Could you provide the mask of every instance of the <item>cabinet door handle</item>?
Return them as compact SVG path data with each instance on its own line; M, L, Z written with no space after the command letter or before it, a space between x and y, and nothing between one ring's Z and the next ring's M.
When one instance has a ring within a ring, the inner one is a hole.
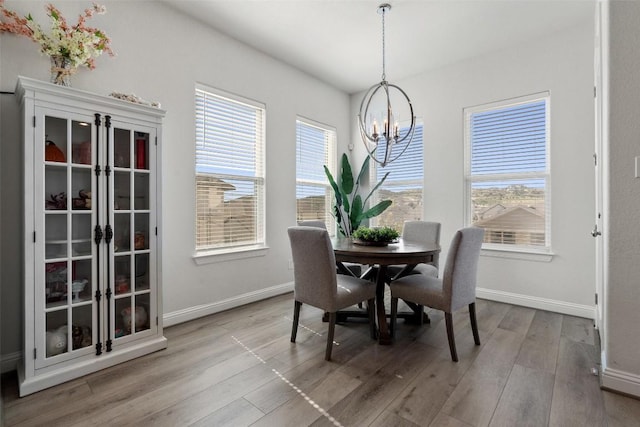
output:
M597 224L596 224L591 232L591 234L594 238L595 237L602 235L602 234L598 229Z

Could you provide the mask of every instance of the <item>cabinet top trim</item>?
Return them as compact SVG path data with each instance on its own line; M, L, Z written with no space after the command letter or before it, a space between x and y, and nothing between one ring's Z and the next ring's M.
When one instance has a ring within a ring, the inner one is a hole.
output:
M66 98L71 100L88 102L96 106L104 107L108 110L115 109L133 112L141 113L159 118L163 118L167 114L165 110L155 107L134 103L103 95L97 94L76 88L66 87L22 76L19 75L15 91L16 95L21 100L26 97L30 97L34 99L40 99L49 95ZM32 96L29 91L34 92Z

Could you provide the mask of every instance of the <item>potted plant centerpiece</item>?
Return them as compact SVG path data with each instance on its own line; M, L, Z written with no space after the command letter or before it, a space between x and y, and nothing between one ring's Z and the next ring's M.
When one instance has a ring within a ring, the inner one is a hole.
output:
M336 182L328 168L324 166L325 172L335 194L335 202L333 208L333 215L336 220L339 233L346 237L351 237L354 232L358 229L363 221L374 217L381 214L392 204L392 200L383 200L367 210L365 206L376 189L379 188L386 179L389 173L388 171L379 182L375 185L364 199L359 192L361 181L368 171L370 156L366 157L356 178L354 178L351 166L349 161L347 155L343 153L341 161L339 180Z
M354 243L356 244L372 246L385 246L391 243L397 242L399 235L398 231L390 227L385 226L383 227L372 227L372 228L361 226L353 232L352 237Z

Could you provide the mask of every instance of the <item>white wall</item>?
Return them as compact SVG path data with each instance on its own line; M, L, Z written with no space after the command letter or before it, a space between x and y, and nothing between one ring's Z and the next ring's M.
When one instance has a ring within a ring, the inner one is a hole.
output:
M609 203L605 209L606 231L604 235L608 248L607 264L605 321L607 338L604 349L603 386L640 397L640 337L638 330L640 323L640 224L638 217L640 210L640 179L635 177L634 159L640 155L640 81L640 31L638 25L640 21L640 2L610 1L609 59L609 103L604 108L608 108L609 140L604 142L609 147L608 178L608 189Z
M263 289L277 287L273 292L283 292L292 278L292 271L288 270L290 251L286 228L295 223L295 119L298 114L334 126L337 130L339 146L346 146L350 128L348 96L324 83L216 32L156 1L106 1L107 15L95 17L90 24L104 30L112 39L117 58L99 57L95 71L81 70L71 79L74 87L106 95L113 91L135 94L147 100L159 101L167 112L162 150L163 220L162 238L163 248L162 265L165 315L173 322L228 306L225 302L238 303L265 295ZM267 237L268 250L266 256L197 266L192 257L194 250L194 82L199 82L266 103ZM1 190L3 222L2 297L2 354L7 355L20 351L21 309L20 295L22 283L19 267L21 260L20 250L5 251L20 244L20 191L17 185ZM38 46L24 37L2 34L0 90L14 90L17 75L49 80L49 61L38 53ZM16 181L21 174L19 130L15 102L3 94L2 125L2 182ZM31 12L39 22L48 25L44 12L45 1L6 1L7 7L23 14ZM64 16L75 17L89 2L57 2Z
M482 256L479 266L478 296L490 298L593 318L594 285L594 242L589 232L593 226L594 196L594 174L592 157L594 150L593 59L594 20L588 20L579 26L534 42L462 62L401 81L394 81L392 72L387 75L390 81L401 86L410 96L416 113L424 122L425 168L424 219L442 222L442 252L446 252L450 238L456 230L464 225L463 140L463 108L545 91L550 91L552 203L552 249L555 254L551 262L499 258ZM352 117L357 114L362 94L351 97ZM357 143L358 155L363 156L362 144ZM352 138L356 139L357 129L352 129ZM421 54L417 48L412 54Z

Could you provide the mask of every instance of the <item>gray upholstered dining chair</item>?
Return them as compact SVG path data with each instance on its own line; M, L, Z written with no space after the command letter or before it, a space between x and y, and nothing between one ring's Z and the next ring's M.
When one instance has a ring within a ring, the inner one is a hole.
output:
M398 298L444 311L446 327L452 361L458 362L452 319L452 313L468 304L470 318L475 344L480 346L475 310L476 286L477 266L485 229L473 227L468 227L457 231L452 239L442 279L426 275L409 275L391 282L391 335L395 332L398 302Z
M362 265L354 263L341 263L343 264L338 266L338 274L344 274L351 275L356 277L360 277L362 273ZM315 227L320 228L327 229L325 221L319 220L301 220L303 221L298 221L298 225L301 226Z
M416 220L405 221L403 225L402 236L403 241L407 242L428 243L440 244L440 236L441 224L437 222L424 221ZM419 264L410 272L414 274L418 273L436 277L438 276L439 260L439 254L435 254L432 261L428 263ZM400 278L403 273L404 267L400 266L390 266L388 269L388 274L390 281Z
M347 275L337 275L335 257L330 239L326 229L316 227L297 226L288 228L294 267L294 316L291 337L291 342L295 342L298 328L300 309L303 303L322 309L329 314L329 321L325 358L330 361L336 320L336 312L366 300L371 335L375 336L374 306L376 289L370 281Z

